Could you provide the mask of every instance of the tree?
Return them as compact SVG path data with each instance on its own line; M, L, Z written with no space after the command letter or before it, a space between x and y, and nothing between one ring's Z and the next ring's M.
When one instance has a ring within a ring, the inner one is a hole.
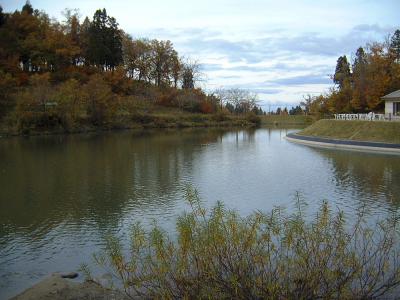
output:
M304 107L304 110L306 115L310 113L310 110L312 103L314 99L313 98L309 93L307 96L303 96L303 101L300 102L300 105Z
M88 17L85 17L85 18L80 27L80 39L79 44L81 49L82 57L82 61L86 66L90 65L89 53L90 49L89 45L90 35L90 31L91 23Z
M299 115L303 114L303 111L300 105L299 105L295 107L293 107L289 110L289 114L292 115Z
M366 100L368 109L373 110L379 110L383 109L383 103L381 99L382 96L389 92L388 89L390 85L391 80L390 71L391 70L390 66L392 63L391 59L385 54L385 50L384 45L375 43L370 46L369 50L368 61L368 67L366 71Z
M398 29L397 29L391 38L390 46L389 51L390 49L390 53L393 57L395 61L395 62L399 63L400 61L400 30Z
M171 58L171 67L170 72L171 70L171 76L173 80L174 88L177 88L178 86L178 82L180 79L182 75L181 73L182 71L182 64L178 56L178 54L175 50L175 52ZM194 85L193 83L193 87L194 89Z
M258 95L247 90L242 89L238 88L224 89L220 88L215 91L215 95L216 94L220 102L221 108L224 102L227 108L229 102L234 108L235 113L237 114L250 112L257 105L258 101Z
M87 57L90 63L95 65L104 70L113 70L122 60L122 36L115 18L108 16L106 10L97 10L93 17L93 21L90 23L88 33Z
M0 28L4 23L5 25L6 20L6 16L3 12L3 9L1 5L0 6Z
M227 102L225 106L227 110L231 113L234 113L235 111L235 109L233 105L229 102Z
M110 69L112 69L116 66L122 62L122 39L120 30L118 28L118 24L115 18L113 17L108 17L108 24L109 26L107 31L106 32L106 44L108 45L109 53L109 65Z
M185 89L193 89L195 86L196 81L199 80L200 74L200 70L199 72L200 67L198 63L195 61L185 60L187 61L182 64L182 88Z
M24 72L36 72L40 69L45 71L49 67L46 61L46 56L51 52L49 46L46 42L46 34L49 29L49 25L50 21L47 15L43 13L31 14L28 6L31 4L26 4L25 11L20 12L16 11L7 18L7 22L1 27L2 31L2 48L4 47L2 55L4 59L4 63L7 64L6 61L12 57L16 57L20 66Z
M224 87L221 87L214 90L213 94L218 100L221 111L222 110L224 106L232 113L234 112L234 107L229 101L229 95L228 90L223 88Z
M161 86L163 85L170 86L171 78L170 79L172 64L174 60L178 53L173 49L173 44L169 40L165 41L151 40L151 48L152 52L151 61L152 68L151 73L152 78L157 86Z
M83 63L81 44L82 36L82 31L81 26L79 22L79 11L77 10L65 9L63 13L66 20L65 21L64 31L66 36L68 40L68 45L74 48L75 55L71 58L72 65L78 65Z
M29 0L27 0L25 4L22 8L22 12L24 12L30 15L32 15L34 11L32 6Z
M91 22L87 16L81 24L78 10L67 9L63 12L64 18L61 23L51 18L43 12L33 9L28 0L21 10L10 13L4 13L0 5L0 118L16 111L17 120L20 116L29 127L37 121L46 124L46 117L55 118L55 125L67 125L78 116L75 105L78 98L85 99L87 107L86 112L80 112L79 117L87 117L96 125L101 125L112 117L120 100L128 96L136 101L168 99L169 105L179 105L182 109L198 112L215 112L217 101L215 97L206 94L195 86L200 77L199 66L196 61L182 60L170 41L164 41L141 39L133 39L121 30L115 18L108 15L105 9L97 10L94 14ZM247 99L234 108L237 112L248 111L252 106L252 99ZM72 92L83 91L79 97ZM179 91L178 86L183 87L184 91ZM155 89L151 84L161 87Z
M347 83L345 82L349 82L351 78L350 67L350 66L347 60L347 58L344 54L344 56L340 56L337 61L335 72L333 79L334 83L338 85L340 90Z
M353 87L351 105L355 111L365 112L367 105L366 100L366 96L365 92L367 88L366 73L368 66L367 56L363 48L359 47L356 52L352 69L353 69L353 73L352 77L353 81Z

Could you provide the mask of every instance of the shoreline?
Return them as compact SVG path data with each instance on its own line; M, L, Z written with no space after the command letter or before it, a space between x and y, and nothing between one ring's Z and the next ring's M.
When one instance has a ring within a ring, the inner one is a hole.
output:
M400 144L387 143L381 142L364 141L360 141L340 139L336 139L317 137L304 135L300 135L293 133L291 133L284 137L288 141L309 146L313 147L344 150L351 151L371 152L375 153L400 155Z
M20 132L0 131L0 138L25 137L49 136L56 135L64 135L66 136L71 135L82 134L99 133L114 132L134 130L139 130L176 129L197 129L201 128L220 129L228 129L251 128L256 128L261 127L252 123L248 123L244 122L240 124L234 123L224 123L215 123L203 124L205 123L186 125L163 126L141 125L137 125L121 127L96 127L84 128L76 130L67 131L61 130L33 130L28 133Z
M55 273L42 279L37 283L29 287L18 294L10 298L10 300L31 300L36 299L53 300L76 299L74 300L93 299L120 299L124 300L129 299L122 291L108 289L93 281L88 281L78 282L71 279L64 278L60 273Z
M14 126L4 124L0 124L0 138L17 137L43 136L50 135L68 135L92 133L97 133L130 130L165 129L207 128L224 129L231 129L254 128L267 127L265 128L276 127L282 128L290 127L303 128L310 124L311 119L304 116L258 116L260 119L249 119L244 116L230 116L220 120L214 115L208 115L188 114L184 116L177 115L172 118L152 115L148 115L149 122L127 122L107 123L100 125L93 125L86 123L74 126L73 128L67 129L59 127L47 128L31 128L19 129Z

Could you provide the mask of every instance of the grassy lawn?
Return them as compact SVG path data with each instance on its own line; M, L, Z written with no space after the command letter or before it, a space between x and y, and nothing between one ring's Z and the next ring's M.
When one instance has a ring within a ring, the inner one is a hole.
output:
M370 121L359 121L337 120L319 120L319 121L306 128L297 134L302 135L324 137L336 139L342 139L362 141L384 142L391 143L400 143L400 122Z
M266 116L261 116L261 120L262 120L261 124L264 125L307 125L312 123L313 121L312 117L308 116L300 115L264 115Z

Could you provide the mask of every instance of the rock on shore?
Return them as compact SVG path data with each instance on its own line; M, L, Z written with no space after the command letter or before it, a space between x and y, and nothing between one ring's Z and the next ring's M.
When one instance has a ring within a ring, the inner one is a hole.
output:
M103 300L120 299L129 299L122 292L106 289L100 285L94 282L88 281L82 283L74 282L68 279L64 278L59 274L53 274L20 294L12 298L12 300L33 300L37 299L50 300L65 300L98 299Z

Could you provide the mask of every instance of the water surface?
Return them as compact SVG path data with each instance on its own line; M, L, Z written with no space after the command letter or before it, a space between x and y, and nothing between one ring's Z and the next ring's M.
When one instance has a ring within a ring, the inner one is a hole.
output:
M0 299L11 297L52 272L76 270L82 262L90 262L92 253L101 249L104 235L110 232L124 236L132 223L139 221L149 225L154 219L169 231L174 232L174 220L181 211L187 208L183 198L185 185L190 184L197 188L206 205L210 205L222 199L228 207L238 209L244 216L255 210L267 211L278 205L291 209L295 193L299 191L309 204L309 211L315 211L322 200L326 199L334 208L338 207L351 216L362 207L368 207L375 216L384 216L393 211L398 211L400 200L400 156L395 156L312 148L287 142L283 136L295 130L281 129L269 129L226 131L210 129L122 132L101 134L1 139L0 147Z

